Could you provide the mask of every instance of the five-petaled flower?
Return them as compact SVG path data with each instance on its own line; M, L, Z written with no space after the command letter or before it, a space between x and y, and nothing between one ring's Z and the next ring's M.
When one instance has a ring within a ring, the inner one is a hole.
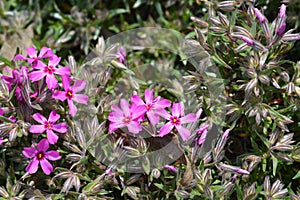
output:
M53 55L51 59L49 59L48 65L47 65L42 62L41 62L37 65L36 65L35 69L39 69L36 71L32 71L30 74L30 80L34 82L38 81L45 77L46 75L46 82L49 89L53 89L57 88L58 84L58 82L55 76L55 74L57 74L63 76L65 75L70 76L70 68L66 67L63 67L57 68L57 66L59 63L61 59L61 58L54 55Z
M160 96L153 98L153 91L148 89L146 89L145 92L145 102L137 95L133 95L131 98L131 102L135 104L137 106L141 106L144 112L147 116L150 122L153 126L157 124L159 121L159 114L165 111L164 110L164 109L171 106L170 100L162 99L162 101Z
M65 101L67 98L69 109L69 114L73 116L77 113L77 108L74 104L73 101L83 104L87 105L88 101L88 96L84 94L77 94L75 93L80 92L85 89L86 84L84 80L77 80L71 88L70 83L70 77L66 76L62 76L62 81L63 87L65 91L57 91L54 93L52 97L61 101Z
M37 133L39 134L44 132L45 130L47 134L47 138L49 142L49 143L54 144L57 142L58 138L58 136L52 131L55 131L61 133L66 133L68 128L66 123L64 122L56 124L54 124L60 117L60 115L55 112L57 111L52 111L49 116L49 117L48 121L44 116L39 113L35 113L33 116L33 119L41 124L42 125L31 125L30 130L31 133Z
M38 165L40 164L43 171L46 175L49 175L52 171L53 173L53 167L49 161L47 160L56 161L54 160L59 160L61 157L59 153L59 152L53 150L49 151L47 151L49 148L49 143L46 139L42 139L38 144L37 149L32 147L28 147L24 148L22 152L25 157L29 158L33 158L28 165L25 170L31 174L32 174L36 173L38 169Z
M139 133L142 129L142 128L139 122L140 117L144 114L144 107L142 106L130 106L126 99L121 99L120 102L121 110L118 106L114 105L110 108L114 111L109 114L108 119L110 122L111 120L109 127L109 132L112 132L118 129L123 127L127 127L130 133L136 134Z
M33 47L26 48L26 51L29 56L29 58L27 58L21 54L17 54L14 58L14 60L27 60L28 63L33 65L31 66L34 68L38 65L42 63L43 62L39 60L45 58L50 58L55 54L53 54L51 49L47 47L42 47L42 50L41 48L40 52L38 56L37 53L36 48L32 46Z
M197 115L193 113L188 114L184 116L184 107L183 103L173 103L172 108L172 115L168 114L170 113L165 112L162 114L160 114L161 116L169 121L164 126L163 125L159 131L158 136L162 137L166 135L175 127L184 141L186 141L190 136L190 130L189 130L181 125L184 124L194 122L198 121L197 120Z

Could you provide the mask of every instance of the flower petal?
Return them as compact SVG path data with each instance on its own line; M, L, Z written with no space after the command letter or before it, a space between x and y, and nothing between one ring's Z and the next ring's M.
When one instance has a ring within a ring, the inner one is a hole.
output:
M159 101L155 104L154 105L155 110L156 109L160 109L164 108L169 107L171 106L171 102L168 100L164 99Z
M128 100L122 99L120 101L121 110L122 109L125 115L126 116L130 116L130 110L129 105L127 101Z
M38 168L39 161L38 161L36 157L35 158L34 157L32 161L31 159L31 161L27 166L25 170L27 170L25 171L30 173L28 174L33 174L37 172Z
M38 133L36 134L42 133L46 130L45 129L44 125L31 125L30 130L28 130L32 133Z
M54 94L52 96L52 98L62 101L65 101L67 99L66 94L66 92L62 91L58 91L54 92Z
M156 114L154 113L156 112L150 111L146 113L149 120L152 125L155 126L159 121L159 116Z
M70 68L68 67L61 67L57 69L56 68L55 74L58 74L62 76L65 75L70 76L71 72L70 73Z
M146 89L144 95L145 93L145 100L146 104L151 104L153 99L153 91L148 89Z
M83 94L74 94L73 100L81 104L83 104L87 105L88 103L88 101L89 97L87 95Z
M47 175L49 175L53 170L53 168L49 161L46 159L42 159L41 161L40 159L40 164L44 173Z
M168 134L173 128L175 126L170 123L172 122L167 122L159 131L158 136L162 137Z
M30 47L26 48L26 51L28 55L32 58L37 57L37 53L36 48L32 46L33 47Z
M146 112L147 111L144 105L140 105L142 106L132 106L130 113L132 113L132 119L134 120L138 118L142 118Z
M75 81L74 86L73 84L72 88L74 92L75 93L79 92L83 90L84 90L84 89L86 86L86 82L82 79L83 80L79 80Z
M192 113L189 114L181 118L180 119L180 123L183 124L187 123L196 122L197 121L197 117L196 114Z
M48 66L53 66L54 67L58 65L61 59L62 58L55 55L54 54L51 58L50 60L49 58Z
M28 158L32 158L35 157L35 156L37 152L37 150L35 148L31 147L25 147L22 152L24 156Z
M139 106L140 105L145 105L145 104L141 98L137 95L133 95L131 98L131 102L134 104Z
M58 82L54 75L55 74L47 74L46 78L46 82L49 89L56 89L58 85Z
M66 75L62 76L62 82L64 90L67 91L70 87L70 77Z
M42 139L38 144L38 151L41 151L46 152L46 151L49 147L49 143L47 139Z
M71 116L75 116L75 115L77 112L77 108L74 104L73 101L68 99L69 113Z
M53 130L58 132L61 133L66 133L68 129L68 127L66 123L62 122L63 123L55 124L54 123Z
M184 142L185 141L190 137L190 130L189 130L186 128L182 126L175 126L178 131L180 135Z
M30 73L29 78L30 80L34 82L38 81L46 76L46 75L47 74L42 71L34 71Z
M51 49L47 47L42 47L41 49L38 57L41 58L48 58L53 56L53 53Z
M14 60L26 60L26 57L21 54L17 54L14 58Z
M178 117L182 116L183 114L183 105L180 101L180 103L173 103L172 110L172 115Z
M45 124L43 123L47 121L47 120L44 116L39 113L36 113L32 116L34 120L42 124Z
M54 144L57 143L59 137L51 130L47 130L47 138L50 144Z
M171 117L170 113L163 109L159 110L156 111L157 114L165 119L170 120L170 116Z
M60 115L55 112L57 111L54 110L52 111L51 112L48 119L49 122L53 122L53 123L57 121L60 117Z
M128 125L127 123L127 127L130 133L136 134L140 132L142 129L141 125L136 121L131 121Z
M120 128L126 126L122 123L118 123L112 122L109 124L109 132L111 133Z
M60 153L56 151L52 150L47 152L46 151L45 156L46 158L52 161L55 161L61 159Z

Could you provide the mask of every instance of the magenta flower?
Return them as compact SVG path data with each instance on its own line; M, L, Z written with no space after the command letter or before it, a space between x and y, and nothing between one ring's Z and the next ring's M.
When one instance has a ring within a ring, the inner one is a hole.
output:
M77 80L71 88L70 83L70 77L66 76L62 76L62 81L63 87L65 91L56 91L53 95L52 97L61 101L65 101L67 98L69 109L69 114L73 116L77 113L77 107L74 105L73 101L78 102L78 103L87 105L88 101L88 96L83 94L75 94L85 89L86 84L84 80Z
M58 136L52 131L55 131L61 133L66 133L68 128L66 123L63 122L58 124L54 124L60 117L60 115L56 113L57 112L53 110L50 114L48 120L42 115L39 113L37 113L33 115L33 119L41 124L42 125L31 125L30 130L31 133L35 133L39 134L44 132L45 130L47 134L47 138L50 144L54 144L57 142L58 138Z
M254 40L250 38L245 36L241 36L240 39L247 43L249 46L253 46L254 44Z
M255 8L254 7L254 12L258 20L262 23L264 23L266 19L264 15L261 13L259 9Z
M54 160L59 160L61 157L59 153L59 152L53 150L49 151L47 151L49 148L49 143L46 139L42 139L38 144L38 148L28 147L24 148L22 152L25 157L29 158L33 158L26 168L26 172L28 172L32 174L36 173L38 169L38 165L40 164L43 171L46 175L49 175L52 171L53 173L53 167L49 161L47 160L56 161Z
M277 31L277 35L281 36L282 35L285 33L286 26L286 22L282 22Z
M209 124L205 125L197 130L197 132L200 136L198 140L197 141L198 145L201 145L205 142L208 131L209 125L207 125Z
M184 124L189 123L197 121L197 117L196 114L192 113L189 114L184 116L184 105L181 103L173 103L172 110L172 115L168 114L170 113L165 112L162 114L160 114L162 117L168 120L169 120L159 131L158 135L161 137L162 137L169 133L175 127L184 141L186 141L190 136L190 130L189 130L181 125Z
M0 138L0 145L3 143L4 139L2 138Z
M110 133L113 132L118 129L123 127L127 127L130 133L136 134L139 133L142 129L142 128L139 122L140 117L144 114L144 108L141 106L130 106L127 101L128 100L122 99L120 101L121 110L118 106L113 105L111 108L114 111L109 114L108 119L110 121L109 130Z
M53 54L51 49L46 47L42 47L41 51L40 52L38 56L37 53L36 48L32 46L33 47L26 48L26 51L29 56L29 58L27 58L24 56L20 54L16 55L14 58L14 60L27 60L28 63L33 65L31 66L34 68L38 65L42 63L40 60L41 59L46 58L50 58L55 54Z
M170 107L171 105L170 101L168 100L162 99L162 101L160 96L153 98L153 91L146 89L145 92L145 102L137 95L133 95L131 99L131 100L135 105L140 106L141 106L144 112L147 116L150 122L153 126L157 124L159 121L159 114L163 112L166 107Z
M30 80L34 82L38 81L45 77L46 75L46 82L49 89L53 89L57 88L58 82L55 76L55 74L57 74L61 76L66 75L70 76L70 68L66 67L62 67L58 68L56 67L59 63L61 59L61 58L54 55L53 55L51 59L49 60L48 65L46 65L42 62L41 62L37 65L36 65L35 69L39 69L36 71L32 71L30 74Z
M120 47L119 48L116 53L116 55L118 59L118 60L120 63L124 63L126 58L126 51L124 47L122 46Z
M163 167L169 171L173 172L177 172L177 168L171 165L166 165Z

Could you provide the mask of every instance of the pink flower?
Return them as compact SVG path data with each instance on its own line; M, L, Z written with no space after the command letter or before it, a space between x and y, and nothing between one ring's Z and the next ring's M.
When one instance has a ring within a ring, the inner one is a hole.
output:
M258 20L262 23L264 23L266 19L264 15L260 12L261 11L256 8L254 8L254 12Z
M71 88L70 83L70 77L66 76L62 76L62 81L63 87L65 91L56 91L53 95L52 97L61 101L65 101L67 98L69 109L69 114L73 116L77 113L77 107L74 105L73 101L78 102L78 103L87 105L88 101L88 96L83 94L75 94L85 89L86 84L84 80L77 80Z
M241 36L240 39L247 43L249 46L253 46L254 44L254 40L250 38L245 36Z
M126 51L124 47L122 46L120 47L119 48L116 53L116 55L118 59L118 60L120 63L124 63L126 58Z
M277 35L281 36L282 35L284 34L286 27L286 22L282 22L282 23L279 27L277 31Z
M166 107L170 107L171 105L170 101L163 99L162 101L160 96L153 98L153 91L146 89L145 92L145 102L137 95L133 95L131 99L131 100L135 105L140 106L141 106L144 112L147 116L150 122L153 126L157 124L159 121L159 114L163 112Z
M41 59L46 58L50 58L55 54L53 54L51 49L46 47L42 47L41 51L40 52L38 56L37 53L36 48L32 46L33 47L26 48L26 51L29 56L29 58L24 57L23 55L19 54L14 57L14 60L27 60L27 61L30 65L32 62L32 67L34 68L38 65L42 63L40 60Z
M42 115L39 113L37 113L33 115L33 119L41 124L42 125L31 125L30 130L31 133L37 133L39 134L44 132L45 130L47 134L47 138L50 144L54 144L57 142L58 138L58 136L52 131L55 131L61 133L66 133L68 128L66 123L63 122L58 124L54 124L60 117L60 115L56 113L57 112L53 110L50 114L48 120Z
M200 145L204 143L208 132L209 125L207 125L209 124L205 125L197 130L197 132L200 136L198 140L197 141L198 145Z
M57 88L58 82L55 76L55 74L62 75L60 76L66 75L70 76L70 68L66 67L62 67L58 68L56 67L59 63L61 59L61 58L54 55L53 55L51 59L49 60L48 65L46 65L42 62L41 62L37 65L36 65L35 69L39 69L36 71L32 71L30 74L30 80L34 82L38 81L45 77L46 75L46 82L49 89L53 89Z
M184 124L189 123L197 121L197 117L196 114L192 113L189 114L184 116L184 107L182 103L173 103L172 110L172 115L168 114L170 113L165 112L162 114L160 114L162 117L168 120L169 120L159 131L158 135L161 137L162 137L169 133L175 127L184 141L186 141L190 136L190 130L189 130L181 125Z
M38 165L40 164L43 171L46 175L49 175L52 171L53 173L53 167L49 162L48 160L55 161L55 160L59 160L61 157L58 152L53 150L49 151L47 151L49 147L49 143L46 139L42 139L38 144L38 148L28 147L24 148L22 152L25 157L29 158L33 158L26 168L26 171L32 174L36 173L38 169Z
M112 132L118 129L123 127L127 127L130 133L136 134L139 133L142 129L141 124L140 126L139 120L141 116L144 112L144 108L141 106L129 106L127 100L121 98L120 103L121 109L117 106L114 105L110 108L114 111L109 114L108 119L110 122L109 128L109 132Z
M4 140L1 136L0 141L0 146L3 142Z

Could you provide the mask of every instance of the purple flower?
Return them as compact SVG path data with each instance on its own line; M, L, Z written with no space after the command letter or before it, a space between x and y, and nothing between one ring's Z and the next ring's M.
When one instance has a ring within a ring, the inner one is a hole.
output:
M171 165L166 165L163 167L169 171L173 172L177 172L177 168Z
M159 121L159 114L163 112L166 107L170 107L171 105L170 101L168 100L162 99L162 101L160 96L153 98L153 91L148 89L146 89L145 92L145 102L137 95L133 95L131 99L131 100L135 105L140 106L142 107L144 114L145 112L150 122L153 126L156 125Z
M42 139L38 144L38 148L28 147L24 148L22 152L25 157L29 158L33 158L26 168L26 171L32 174L36 173L38 169L38 165L40 164L43 171L46 175L49 175L52 171L53 173L53 167L49 162L48 160L55 161L55 160L59 160L61 157L58 152L53 150L49 151L47 151L49 147L49 143L46 139Z
M207 125L209 124L205 125L197 130L197 132L200 136L197 142L199 146L200 145L203 144L205 141L208 131L209 125Z
M254 8L254 12L256 16L261 23L264 23L266 19L264 15L260 12L261 11L256 8Z
M277 31L277 35L281 36L282 35L284 34L286 27L286 22L282 22L282 23L278 29Z
M14 57L14 60L27 60L28 63L33 65L31 66L34 68L38 65L42 63L40 60L41 59L46 58L50 58L55 54L53 54L51 49L46 47L42 47L41 51L40 52L38 56L37 53L36 48L32 46L33 47L26 48L26 51L29 56L29 58L24 57L23 55L19 54Z
M113 105L111 108L114 111L109 114L108 119L110 122L109 128L109 132L113 132L118 129L123 127L127 127L130 133L136 134L139 133L142 129L142 128L139 122L140 117L144 114L144 110L142 106L130 106L127 101L128 100L122 99L120 101L121 110L118 106Z
M280 8L279 15L280 18L285 18L286 16L286 5L284 4L282 4Z
M63 123L54 124L60 117L60 115L56 113L57 112L53 110L50 114L48 120L42 115L39 113L37 113L32 116L34 120L40 123L42 125L31 125L30 130L31 133L37 133L39 134L44 132L45 130L47 134L47 138L50 144L54 144L57 142L58 138L58 136L52 131L55 131L61 133L66 133L68 128L66 123L62 122Z
M58 68L56 67L59 63L61 59L61 58L54 55L49 61L47 66L42 62L41 62L37 65L36 65L35 69L39 69L36 71L32 71L30 74L30 80L34 82L38 81L46 76L46 82L49 89L53 89L57 88L58 82L54 74L62 75L60 76L66 75L70 76L70 68L66 67L62 67Z
M71 88L70 83L70 77L66 76L62 76L62 81L63 87L65 91L56 91L53 95L52 97L61 101L65 101L67 99L68 104L69 108L69 114L73 116L77 113L77 108L74 104L73 101L78 102L78 103L87 105L88 101L88 96L83 94L77 94L75 93L80 92L85 89L86 84L84 80L79 80L75 81L75 82Z
M159 131L158 135L161 137L162 137L169 133L175 127L184 141L186 141L190 136L190 130L189 130L181 125L184 124L189 123L197 121L197 117L196 114L192 113L189 114L184 116L184 107L182 103L173 103L172 110L172 115L171 115L165 111L163 114L160 114L162 117L168 120L169 120Z
M116 53L116 55L118 59L118 60L120 63L124 63L124 62L126 58L126 51L124 47L123 46L119 47L119 48Z
M2 138L0 138L0 145L3 143L4 139Z

